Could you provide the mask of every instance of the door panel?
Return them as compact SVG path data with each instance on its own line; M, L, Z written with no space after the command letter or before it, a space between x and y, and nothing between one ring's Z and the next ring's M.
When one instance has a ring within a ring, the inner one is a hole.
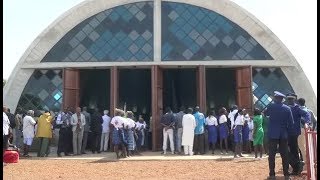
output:
M197 88L197 104L200 108L200 112L202 112L206 114L206 75L205 66L201 65L198 67L197 68L196 74Z
M247 109L247 112L251 114L252 114L253 110L252 89L252 67L250 66L246 67L242 67L236 68L236 83L237 103L239 107L239 108L243 108Z
M80 81L80 74L78 69L72 69L67 68L63 69L63 109L68 108L66 107L74 108L74 109L79 106L80 101L79 97Z
M119 88L119 73L118 68L114 66L115 67L111 67L110 74L110 114L112 118L114 115L114 111L116 107L117 109L119 97L118 86Z
M162 137L163 139L162 131L162 127L160 123L161 117L163 113L163 73L162 69L158 66L152 66L151 74L152 104L152 150L154 151L161 150L162 148Z

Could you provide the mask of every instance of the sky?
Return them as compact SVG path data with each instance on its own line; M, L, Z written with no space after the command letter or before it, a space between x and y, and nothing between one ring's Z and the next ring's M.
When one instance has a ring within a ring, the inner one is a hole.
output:
M270 29L287 47L297 60L307 76L317 96L317 6L317 0L231 0L248 11L256 17ZM3 50L4 54L3 61L3 75L4 79L8 79L13 69L25 51L35 38L58 17L71 8L84 0L3 0L4 15L3 23Z

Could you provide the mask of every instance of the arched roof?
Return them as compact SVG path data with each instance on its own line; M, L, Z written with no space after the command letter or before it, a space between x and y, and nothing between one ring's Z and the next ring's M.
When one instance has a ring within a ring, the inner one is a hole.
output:
M74 27L86 19L102 11L121 5L137 2L143 2L140 0L93 0L91 1L87 0L74 7L59 17L51 24L35 39L22 56L11 74L5 87L3 96L5 104L15 110L17 104L24 87L35 68L52 68L73 67L83 67L125 65L124 63L114 62L103 63L99 62L95 63L90 62L62 63L39 63L55 44ZM280 67L287 77L296 93L304 96L310 108L316 111L316 98L309 82L302 69L296 60L283 43L277 38L275 34L256 18L251 14L236 4L228 0L165 0L164 2L175 2L193 5L211 10L227 18L242 28L252 36L274 59L274 61L256 61L254 60L241 62L235 61L224 61L206 62L201 64L206 65L219 65L232 66L235 62L239 65L244 65ZM155 42L161 42L161 30L159 30L161 26L161 0L154 0L154 36ZM161 53L157 51L162 44L155 44L154 61L146 64L151 65L157 64L162 65L176 65L176 62L166 62L160 61ZM196 65L200 64L199 62L189 62L190 65ZM139 65L139 63L125 63L126 65Z

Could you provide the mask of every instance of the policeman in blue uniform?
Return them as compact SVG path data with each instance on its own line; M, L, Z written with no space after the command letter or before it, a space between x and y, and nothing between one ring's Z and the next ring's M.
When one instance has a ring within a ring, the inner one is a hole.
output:
M300 175L303 169L304 162L300 161L299 152L298 140L298 136L301 135L301 125L303 125L307 128L311 121L311 118L309 113L301 108L298 104L295 103L296 99L297 99L297 95L293 93L289 93L288 95L287 93L286 101L288 105L291 109L294 121L294 124L292 128L289 132L288 140L289 150L289 163L291 166L293 170L290 174L293 175Z
M269 139L269 159L268 157L269 165L269 175L268 179L275 179L275 156L277 151L277 147L279 144L279 150L282 160L283 172L286 180L290 179L288 170L289 166L288 159L288 131L292 128L293 124L293 118L291 110L289 106L283 104L283 100L286 96L278 91L274 91L274 103L269 104L264 112L265 116L269 116L268 133L267 135Z

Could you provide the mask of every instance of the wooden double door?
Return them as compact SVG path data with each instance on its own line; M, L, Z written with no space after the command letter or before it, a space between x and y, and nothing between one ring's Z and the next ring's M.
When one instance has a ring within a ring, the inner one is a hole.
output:
M163 96L164 82L163 74L164 68L157 65L151 66L151 98L152 134L152 150L155 151L162 150L162 128L160 123L161 117L164 112ZM246 67L239 67L235 68L236 90L236 102L238 106L242 108L246 108L251 113L253 108L252 93L252 66ZM80 74L78 69L73 69L65 68L63 72L63 108L68 107L75 108L80 105L80 96L79 98L80 90ZM206 112L206 108L207 104L206 99L206 66L198 66L196 69L196 98L197 104L202 112ZM110 72L110 115L113 116L115 107L118 107L119 99L119 71L118 67L111 67Z

